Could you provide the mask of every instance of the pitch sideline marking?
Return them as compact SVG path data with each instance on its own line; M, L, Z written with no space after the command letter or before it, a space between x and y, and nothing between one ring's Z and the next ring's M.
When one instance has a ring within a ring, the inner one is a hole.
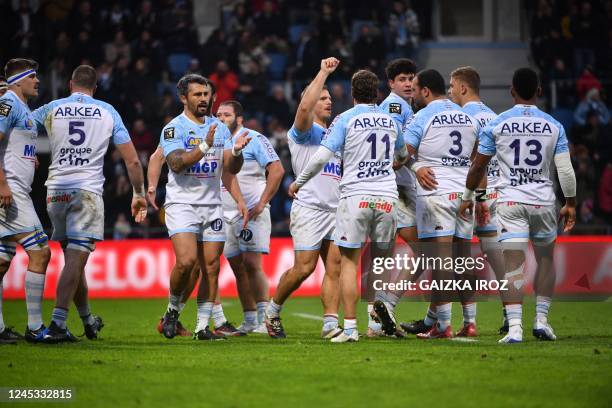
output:
M451 341L462 342L470 343L475 342L479 342L479 340L471 338L463 337L454 337L450 339Z
M324 321L323 317L311 314L305 313L293 313L294 316L300 317L306 319L320 321Z

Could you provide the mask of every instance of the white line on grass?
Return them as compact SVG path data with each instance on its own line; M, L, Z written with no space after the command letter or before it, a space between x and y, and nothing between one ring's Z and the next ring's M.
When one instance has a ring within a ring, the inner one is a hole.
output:
M305 319L315 320L318 321L322 321L324 320L323 317L315 315L304 313L293 313L294 316L301 317Z
M454 337L449 340L460 342L464 342L468 343L473 342L478 342L479 340L471 338L461 337Z

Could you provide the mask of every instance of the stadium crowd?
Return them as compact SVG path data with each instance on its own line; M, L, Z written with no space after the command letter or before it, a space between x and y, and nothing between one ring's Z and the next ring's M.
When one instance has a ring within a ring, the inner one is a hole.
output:
M431 5L418 2L386 0L374 3L364 0L347 2L342 0L320 0L305 2L294 0L224 0L220 11L222 23L203 44L199 44L192 1L63 1L0 1L0 10L8 23L0 27L5 42L0 47L0 61L16 55L35 56L41 63L41 94L34 107L68 94L67 84L71 69L85 62L96 67L100 79L95 97L112 103L121 114L144 165L157 145L161 128L180 111L175 90L176 80L185 72L200 73L210 78L217 87L217 107L223 100L236 99L243 103L248 127L266 134L278 152L287 174L272 204L273 235L287 235L291 202L285 191L293 179L286 135L291 123L299 94L324 56L333 56L343 61L341 67L331 80L330 90L334 103L333 116L351 107L348 76L358 68L368 68L384 79L383 67L388 60L400 56L414 57L421 39L430 36ZM531 21L530 40L533 59L541 72L548 101L557 101L553 112L567 127L573 147L573 157L579 183L580 231L607 233L612 220L611 124L608 105L611 85L612 1L557 1L543 0L537 3L525 2ZM110 149L105 166L106 237L164 237L166 233L158 214L152 211L143 226L132 225L127 210L131 194L125 169L117 152ZM35 180L35 203L43 203L45 173ZM42 221L47 229L50 225L41 206ZM41 156L41 174L49 157ZM157 195L163 200L163 178ZM388 92L383 83L380 100ZM549 85L555 80L555 96Z

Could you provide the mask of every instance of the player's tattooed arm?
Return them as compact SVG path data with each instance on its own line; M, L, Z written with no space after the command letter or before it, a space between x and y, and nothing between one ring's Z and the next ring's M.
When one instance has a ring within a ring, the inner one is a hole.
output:
M189 151L186 151L182 149L178 149L171 152L166 156L166 162L171 171L176 173L180 173L186 169L192 166L203 158L204 154L198 147Z
M327 77L337 68L340 62L338 59L332 57L322 60L320 70L314 79L308 86L304 92L297 110L295 120L295 128L299 131L304 132L311 128L314 120L314 110L317 103L321 97L321 93Z

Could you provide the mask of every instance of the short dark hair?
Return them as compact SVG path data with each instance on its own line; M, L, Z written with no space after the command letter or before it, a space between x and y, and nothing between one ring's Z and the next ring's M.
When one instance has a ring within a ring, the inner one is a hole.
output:
M427 69L419 72L416 76L418 80L418 83L421 88L427 88L435 95L445 95L445 84L444 79L440 73L436 70L432 69Z
M177 91L179 95L186 96L188 92L188 88L190 83L195 83L211 87L211 94L214 95L216 91L213 81L212 83L209 79L198 74L188 74L181 77L177 83Z
M467 86L469 88L477 94L479 94L481 80L479 74L476 69L470 66L462 67L456 69L451 73L451 77L459 80L465 83Z
M239 102L235 100L229 100L221 103L220 106L231 106L233 109L236 117L243 117L244 113L244 111L243 107L240 102Z
M88 65L81 65L73 70L71 80L75 86L91 90L95 88L97 83L97 75L96 71L92 66Z
M378 94L379 79L373 72L366 70L359 70L351 77L351 90L353 99L357 102L362 103L372 103L376 101Z
M5 76L8 78L16 74L24 71L30 69L38 69L38 63L31 59L20 58L16 58L8 61L5 66L4 69Z
M527 100L532 98L536 95L539 85L539 80L538 75L533 69L525 67L526 68L519 68L514 72L512 82L512 86L517 94L523 99Z
M399 58L389 62L385 69L385 73L388 80L394 80L398 75L403 74L414 74L417 72L417 68L415 62L410 59L406 58Z

